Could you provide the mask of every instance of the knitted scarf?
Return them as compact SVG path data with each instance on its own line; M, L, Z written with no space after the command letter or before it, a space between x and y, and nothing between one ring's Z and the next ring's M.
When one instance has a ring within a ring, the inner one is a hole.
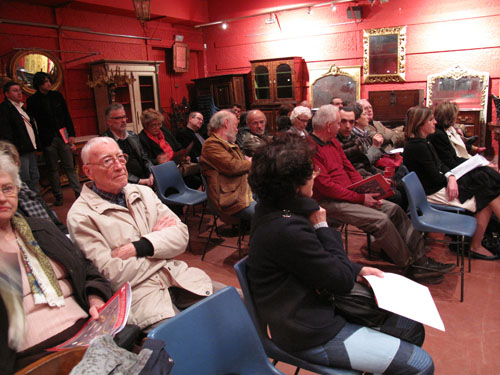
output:
M51 307L57 306L58 307L64 306L64 297L58 282L57 278L48 258L39 246L35 239L27 221L20 215L16 214L11 221L18 238L18 242L23 260L23 262L31 290L34 297L35 304L47 303Z

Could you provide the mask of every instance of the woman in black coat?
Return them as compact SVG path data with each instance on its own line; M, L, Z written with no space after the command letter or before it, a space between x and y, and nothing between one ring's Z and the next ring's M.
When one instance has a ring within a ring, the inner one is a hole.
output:
M407 139L403 155L403 162L409 171L415 171L419 178L430 202L465 208L470 211L474 212L478 223L476 231L472 239L470 249L473 256L479 259L494 260L498 258L480 244L493 211L497 217L500 213L500 175L488 167L477 168L464 175L457 181L456 177L451 173L450 167L460 164L460 158L451 155L451 151L440 135L435 136L434 140L439 147L444 142L446 147L440 149L450 166L447 165L441 160L436 149L428 139L435 133L436 120L430 108L420 106L411 108L408 114L408 119L405 132Z
M253 192L260 196L253 219L247 272L250 287L261 322L269 328L272 339L278 346L305 360L327 366L388 374L433 374L433 361L424 350L408 341L421 345L425 334L422 325L402 317L391 314L379 331L346 322L344 317L336 313L330 301L324 294L348 292L363 275L384 276L380 270L352 263L344 252L339 232L329 227L326 222L326 211L311 199L314 179L318 172L313 172L314 166L311 151L304 140L297 136L286 134L277 136L273 142L261 148L254 154L249 180ZM414 355L423 360L418 364L408 364ZM396 332L395 327L405 327ZM369 360L356 360L362 357Z

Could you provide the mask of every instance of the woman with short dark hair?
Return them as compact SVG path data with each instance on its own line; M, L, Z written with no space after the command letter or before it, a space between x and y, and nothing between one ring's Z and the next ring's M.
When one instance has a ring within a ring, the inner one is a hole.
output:
M255 305L262 324L268 327L273 341L283 349L307 361L325 366L388 374L433 374L434 368L431 357L419 347L423 342L425 333L421 324L394 314L390 315L379 331L347 322L343 316L337 314L326 294L350 292L356 281L367 275L384 276L380 270L352 263L344 252L339 231L329 228L326 222L326 211L311 198L314 180L319 171L315 171L311 151L306 141L297 136L284 134L275 137L274 141L259 149L253 156L249 182L259 199L253 219L247 273Z

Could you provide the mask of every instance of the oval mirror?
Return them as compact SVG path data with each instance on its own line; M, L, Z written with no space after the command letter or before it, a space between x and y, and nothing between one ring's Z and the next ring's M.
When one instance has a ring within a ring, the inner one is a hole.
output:
M62 65L58 58L57 58L49 52L36 50L21 50L12 57L10 70L12 78L16 81L21 83L23 91L30 96L36 92L33 86L33 76L38 72L42 71L46 73L50 76L52 84L52 89L57 90L60 86L62 82L62 73L63 75Z

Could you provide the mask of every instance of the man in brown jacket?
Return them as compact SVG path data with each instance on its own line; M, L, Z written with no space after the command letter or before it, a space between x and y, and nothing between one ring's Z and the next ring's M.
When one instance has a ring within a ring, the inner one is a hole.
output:
M238 130L238 120L233 113L223 110L212 116L208 126L209 137L203 144L200 161L203 174L207 181L207 193L212 203L214 208L221 217L236 215L249 222L253 216L256 202L252 199L252 193L248 183L247 178L251 165L251 158L244 155L236 143L236 138Z

